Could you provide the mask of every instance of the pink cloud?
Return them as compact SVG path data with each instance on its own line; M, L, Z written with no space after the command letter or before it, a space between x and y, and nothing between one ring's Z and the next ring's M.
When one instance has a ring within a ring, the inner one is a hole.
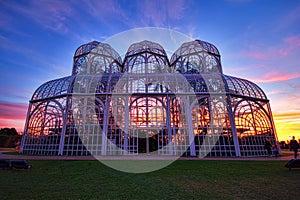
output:
M285 90L272 90L270 91L269 91L265 94L270 95L274 95L287 93L286 92Z
M122 11L121 7L118 1L114 0L107 1L99 0L96 1L86 0L83 6L84 7L88 9L86 11L90 14L95 17L102 17L107 16L111 17L116 16L120 16L124 15Z
M129 26L135 26L135 24L133 24L135 20L132 20L122 5L122 1L114 0L86 0L81 6L81 11L78 12L85 12L93 18L98 22L107 27L111 27L113 30L115 27L115 21L117 21L128 25ZM89 29L89 27L84 27L87 26L86 20L85 22L79 23L78 25L84 28ZM135 13L139 11L135 9L131 11L133 12L131 13ZM105 40L109 36L103 36ZM99 35L97 35L97 38L99 38ZM87 40L90 41L91 39Z
M7 98L11 98L21 100L25 100L25 102L29 101L33 94L34 90L31 91L24 87L20 86L19 87L12 85L5 85L5 87L0 88L0 93L5 94L6 99ZM1 105L1 100L0 103Z
M278 21L277 28L278 30L276 31L288 30L286 29L294 28L295 25L299 24L300 17L299 12L300 14L300 6L293 8L281 18L282 19Z
M168 6L168 16L172 19L181 19L184 15L184 14L186 7L186 3L188 2L181 0L179 0L175 1L169 0L167 4Z
M28 108L28 104L22 103L14 103L6 101L0 100L0 115L1 123L3 123L3 120L13 120L17 119L17 120L21 119L25 120L26 114Z
M17 2L10 1L2 2L3 6L12 11L16 11L24 16L29 18L45 28L48 29L59 32L64 33L68 32L67 24L67 20L73 13L69 3L66 1L57 1L29 1L25 4L21 4Z
M223 68L225 74L228 73L244 72L251 71L255 70L255 69L263 67L264 66L254 65L247 65L249 66L233 67L227 67L227 66Z
M0 128L14 128L20 133L22 133L24 129L25 121L26 120L8 120L6 121L1 119L0 126Z
M255 52L250 52L246 53L246 56L251 58L258 59L267 59L271 56L266 52L257 51Z
M147 26L154 24L156 26L160 26L167 25L167 19L173 20L177 20L182 18L184 16L184 12L186 8L186 1L180 0L168 0L163 2L156 0L148 0L144 1L140 1L138 5L142 15L141 19L144 20L144 24Z
M245 56L251 58L261 60L277 60L288 56L298 49L300 46L300 37L299 35L296 35L284 38L283 38L281 42L279 43L275 43L278 45L267 47L261 47L259 48L255 46L251 46L250 51L244 53Z
M289 36L291 37L284 38L284 41L286 45L285 48L283 48L279 50L281 54L281 55L286 56L293 52L295 49L300 47L300 37L298 36Z
M253 47L251 47L251 50L247 52L243 53L243 55L251 59L262 60L269 60L273 59L278 58L278 56L282 57L280 56L287 55L285 54L287 53L283 52L283 48L280 49L272 47L266 48L259 47L261 48Z
M26 114L28 107L28 105L23 103L14 103L0 100L0 128L4 128L6 127L11 128L15 128L19 131L23 131L24 126L26 119Z
M299 109L300 101L300 94L299 93L295 91L295 92L287 97L286 96L286 101L288 102L292 102L296 105L295 106L298 106ZM295 107L293 107L295 108L297 107Z
M275 73L270 73L266 74L260 78L256 79L250 79L256 83L260 83L275 82L279 82L293 79L300 78L300 73L290 73L292 74L284 73L286 74L282 73L281 74Z

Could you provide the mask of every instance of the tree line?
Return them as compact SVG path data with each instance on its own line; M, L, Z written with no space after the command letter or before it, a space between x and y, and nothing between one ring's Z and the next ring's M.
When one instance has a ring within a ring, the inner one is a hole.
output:
M20 143L22 136L18 134L18 133L15 128L0 128L0 148L14 148L19 141Z

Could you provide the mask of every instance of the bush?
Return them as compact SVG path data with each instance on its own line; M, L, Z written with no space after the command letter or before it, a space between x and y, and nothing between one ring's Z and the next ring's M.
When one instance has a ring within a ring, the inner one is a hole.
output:
M5 136L1 135L0 138L0 147L3 148L14 148L15 146L15 142L19 140L21 140L21 136L17 135L18 136Z

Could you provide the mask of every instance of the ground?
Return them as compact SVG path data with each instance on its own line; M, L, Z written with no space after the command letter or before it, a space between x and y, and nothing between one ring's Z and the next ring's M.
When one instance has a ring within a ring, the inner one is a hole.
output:
M53 160L45 159L43 156L41 161L37 156L33 156L29 161L33 168L30 170L0 170L0 193L1 199L273 199L299 199L300 183L300 169L294 169L290 172L284 166L290 155L279 158L254 158L244 159L230 158L219 160L206 158L202 159L182 160L177 161L165 168L154 172L141 174L124 173L107 167L96 160L65 160L50 158ZM6 156L13 156L18 158L17 155L0 154L2 158ZM138 162L152 162L149 160L142 160Z

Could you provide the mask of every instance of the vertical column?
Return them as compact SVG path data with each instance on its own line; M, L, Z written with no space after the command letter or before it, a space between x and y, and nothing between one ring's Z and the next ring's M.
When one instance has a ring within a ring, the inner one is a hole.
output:
M32 104L30 103L28 107L26 121L24 131L22 137L20 151L20 153L23 153L25 142L27 135L26 137L28 129L28 125L30 118L31 114L31 110Z
M240 157L241 155L240 151L240 147L237 133L236 128L234 116L234 112L232 110L231 100L229 94L227 97L227 106L228 104L227 109L229 114L230 124L231 127L233 140L236 154L237 157Z
M255 135L257 135L256 120L254 113L254 111L252 105L254 102L252 102L252 100L250 104L248 100L247 103L248 103L250 108L253 121L254 131L255 131Z
M274 122L272 113L271 108L269 102L267 103L268 113L268 119L270 120L272 128L271 127L272 133L270 134L273 134L275 139L275 143L277 147L278 149L279 147L279 153L281 156L282 152L282 151L280 147L277 134L276 129Z
M270 121L272 128L272 133L270 134L274 134L274 137L276 141L278 141L277 134L274 122L272 113L269 102L267 103L268 113L268 117Z
M169 154L171 155L175 154L176 156L176 148L174 148L174 152L172 146L170 143L172 135L171 136L172 131L171 127L170 106L170 98L172 97L167 96L167 102L166 119L166 123L167 127L168 135L169 142L168 147ZM175 131L173 132L174 136L174 142L176 145L176 133Z
M129 133L128 135L129 123L129 104L128 106L129 97L127 96L125 96L124 101L124 106L125 106L124 110L125 114L124 119L124 151L125 149L124 153L127 154L128 154L128 141Z
M69 106L70 97L68 95L66 98L66 104L65 109L66 110L62 111L63 124L61 136L59 146L58 155L63 155L63 151L64 147L65 137L67 125L68 116Z
M110 99L107 95L106 98L106 100L104 108L103 126L103 130L99 132L102 133L101 151L101 155L106 155L107 149L107 139L108 141L107 137L108 123L109 111L110 103Z
M66 106L64 111L62 111L63 124L62 131L60 139L59 147L58 151L58 155L63 155L64 144L66 129L67 120L68 112L69 108L68 110L68 97L67 99Z
M190 106L190 101L189 96L186 96L184 104L185 104L186 119L188 127L189 142L190 146L190 156L196 156L195 146L194 139L194 135L192 121L192 110Z
M144 97L146 98L146 125L147 129L145 130L146 136L145 134L146 140L146 154L149 154L150 153L149 148L149 131L148 133L149 129L148 130L149 126L149 105L148 100L149 100L148 96ZM148 90L146 86L146 93L148 93Z

